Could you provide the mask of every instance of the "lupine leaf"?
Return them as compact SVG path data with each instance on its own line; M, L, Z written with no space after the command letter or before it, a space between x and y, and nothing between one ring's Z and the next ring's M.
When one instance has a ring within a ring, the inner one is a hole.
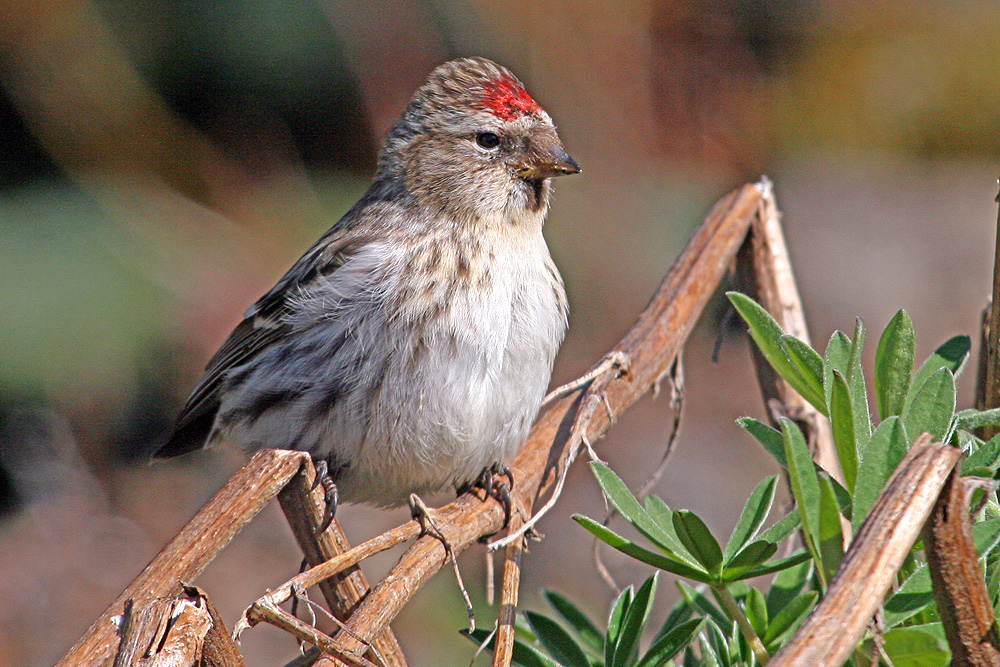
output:
M890 321L880 339L875 358L875 386L879 416L882 421L890 416L901 414L910 384L914 358L915 340L912 322L905 310L900 310Z
M569 633L556 622L543 615L536 612L526 611L525 615L538 640L546 650L557 662L566 667L591 667L589 660L584 652Z
M772 504L777 484L777 476L772 476L759 483L751 493L723 553L723 560L726 564L755 536L768 515Z
M895 415L882 422L874 432L860 463L857 483L854 492L852 521L854 531L857 532L892 473L905 455L909 441L902 420Z
M954 377L948 368L941 368L930 375L926 382L918 389L902 417L908 437L915 438L925 431L930 433L936 441L943 441L950 428L955 410L956 396Z

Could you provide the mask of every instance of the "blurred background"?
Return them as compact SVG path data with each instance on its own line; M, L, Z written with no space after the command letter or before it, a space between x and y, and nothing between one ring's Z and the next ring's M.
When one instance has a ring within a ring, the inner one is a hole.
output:
M558 123L565 145L585 171L558 184L546 236L567 283L572 309L570 334L555 368L558 383L580 374L627 330L712 202L742 183L766 173L774 181L814 341L821 347L836 328L850 331L857 316L869 326L868 367L880 332L897 308L913 315L921 358L952 334L975 334L990 286L1000 137L1000 11L988 0L885 2L866 0L644 0L559 2L482 0L0 0L0 665L52 665L167 541L244 461L224 448L150 466L148 457L213 351L246 309L366 189L381 138L432 67L454 56L482 54L509 66ZM671 505L699 511L718 535L728 535L750 488L777 469L733 420L743 414L765 417L743 337L729 331L716 364L710 360L722 310L717 300L686 349L686 418L671 465L655 491ZM595 574L587 534L567 517L574 511L603 516L604 506L585 466L580 464L524 563L523 605L538 608L540 587L556 587L602 618L611 593ZM231 626L247 603L296 572L300 556L277 509L271 508L250 525L199 580ZM395 626L412 665L470 664L475 648L456 633L466 621L454 578L443 570L412 602ZM635 490L660 458L671 419L667 399L645 400L624 417L597 449ZM297 653L289 637L262 627L246 634L242 646L252 666L281 665ZM407 514L347 506L338 515L355 543L407 519ZM460 559L484 626L496 613L482 604L484 557L477 547ZM646 571L608 555L610 569L623 584L641 579ZM367 565L374 579L391 566L397 551ZM962 406L971 403L971 372L960 381ZM674 590L662 585L661 614Z

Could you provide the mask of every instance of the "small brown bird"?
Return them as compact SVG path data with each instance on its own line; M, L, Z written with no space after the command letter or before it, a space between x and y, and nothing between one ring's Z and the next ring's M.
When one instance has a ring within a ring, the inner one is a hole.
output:
M343 500L391 507L405 503L410 494L468 485L499 470L525 440L549 382L554 358L566 330L568 308L563 284L541 233L551 194L550 178L581 171L562 146L551 119L508 70L482 57L451 61L435 69L413 98L381 148L375 180L366 194L290 268L274 287L248 309L243 320L223 344L185 404L171 439L156 452L159 457L181 454L224 439L251 451L263 448L303 450L324 463Z

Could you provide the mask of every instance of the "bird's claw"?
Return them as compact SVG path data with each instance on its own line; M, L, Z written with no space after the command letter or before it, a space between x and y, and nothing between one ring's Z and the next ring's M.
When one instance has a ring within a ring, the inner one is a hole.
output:
M460 494L475 488L480 488L484 490L487 498L492 497L501 505L504 511L504 522L502 528L508 528L510 521L513 503L510 493L514 486L514 478L511 470L504 462L498 462L484 469L474 481L459 488ZM496 477L507 477L508 484L503 482Z
M327 530L334 519L339 499L339 492L336 484L329 473L329 466L327 460L324 459L319 461L315 464L315 477L312 489L322 486L324 493L324 501L325 507L323 519L318 532L321 534Z

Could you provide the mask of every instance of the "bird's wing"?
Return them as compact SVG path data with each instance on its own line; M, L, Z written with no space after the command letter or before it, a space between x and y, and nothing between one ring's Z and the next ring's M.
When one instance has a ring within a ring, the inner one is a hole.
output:
M208 363L204 374L189 396L176 421L174 431L169 440L155 451L154 456L165 457L182 454L202 447L207 439L220 403L219 393L228 372L245 363L288 334L291 329L284 316L289 312L290 302L308 288L309 284L330 274L342 265L361 241L349 221L350 212L314 244L286 273L275 286L253 304L246 312L242 321L228 337Z

